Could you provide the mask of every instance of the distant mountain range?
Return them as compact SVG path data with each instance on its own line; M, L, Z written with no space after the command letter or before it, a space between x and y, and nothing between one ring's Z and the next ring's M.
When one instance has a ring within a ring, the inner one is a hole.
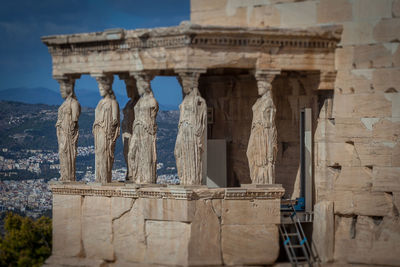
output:
M12 88L8 89L0 90L0 100L21 102L29 104L38 104L55 105L59 105L64 101L59 93L54 91L47 88L41 87L37 87L35 88ZM81 106L95 108L98 102L101 98L98 92L84 89L76 90L76 94ZM123 108L128 99L125 95L116 94L116 97L121 109ZM160 110L176 110L179 108L176 106L159 104Z

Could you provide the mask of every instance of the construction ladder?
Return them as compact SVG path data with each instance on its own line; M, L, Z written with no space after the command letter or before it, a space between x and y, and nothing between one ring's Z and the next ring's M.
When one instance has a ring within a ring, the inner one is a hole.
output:
M293 266L299 266L299 264L303 264L308 263L308 266L316 266L319 260L317 255L313 251L310 247L309 243L305 235L300 221L298 217L293 203L290 203L289 206L292 212L290 216L292 222L281 222L279 229L283 240L283 244L286 252L290 261ZM289 226L294 225L294 228ZM289 230L294 229L294 232Z

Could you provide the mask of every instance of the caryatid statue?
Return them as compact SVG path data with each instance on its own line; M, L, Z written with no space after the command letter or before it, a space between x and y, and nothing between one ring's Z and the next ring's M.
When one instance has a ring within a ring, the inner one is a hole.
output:
M95 110L95 120L93 125L93 129L95 148L95 172L96 182L106 183L110 183L112 178L112 168L114 160L114 153L116 140L120 134L120 121L119 106L112 89L113 77L112 75L103 75L99 76L95 76L99 86L100 95L103 97L99 102Z
M178 176L182 185L202 185L202 170L203 168L202 155L205 149L205 138L207 118L207 108L205 100L201 96L198 90L198 79L201 73L197 72L180 72L179 74L184 96L183 100L179 107L180 109L180 117L178 127L178 133L176 141L174 153L176 161Z
M60 181L75 181L76 177L75 168L77 152L77 147L79 132L78 121L81 109L80 105L75 96L74 89L75 80L70 77L56 77L60 85L60 91L62 96L65 100L59 108L58 111L58 119L56 125L59 150L60 174Z
M129 101L126 104L123 110L123 115L124 113L123 119L121 125L122 131L123 151L126 164L127 168L126 176L126 180L129 181L132 177L130 174L128 155L131 136L132 134L132 129L135 118L134 106L135 106L139 98L139 95L137 90L136 81L133 76L128 75L120 75L120 79L122 79L125 81L127 96L129 97Z
M271 82L279 72L256 71L256 75L258 92L260 96L252 107L253 115L250 138L248 143L247 154L249 165L251 179L253 184L275 184L275 166L278 146L277 145L277 132L275 120L276 112L276 108L273 99Z
M141 73L134 73L134 76L137 82L137 87L140 97L134 108L135 119L134 119L128 154L128 159L129 179L138 184L143 184L156 183L156 164L157 160L156 147L156 134L157 130L156 119L159 107L151 89L150 83L152 76L148 74L140 72Z

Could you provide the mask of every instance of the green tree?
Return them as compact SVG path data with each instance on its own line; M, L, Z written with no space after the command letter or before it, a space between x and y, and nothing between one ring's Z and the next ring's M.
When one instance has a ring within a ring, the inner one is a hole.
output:
M52 226L50 217L41 217L35 221L28 217L23 217L19 215L11 213L8 213L5 219L5 235L0 241L0 266L41 266L44 262L51 254Z

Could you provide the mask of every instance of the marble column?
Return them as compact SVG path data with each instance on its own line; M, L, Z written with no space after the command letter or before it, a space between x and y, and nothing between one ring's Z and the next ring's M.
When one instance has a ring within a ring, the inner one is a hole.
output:
M75 170L79 132L78 120L80 115L81 109L80 105L76 98L74 90L75 82L76 77L68 76L56 76L55 79L60 83L60 91L64 101L58 110L58 117L56 125L59 150L60 174L60 181L76 181L76 174Z
M112 75L101 74L99 75L93 75L98 83L100 94L102 97L97 106L95 112L95 121L93 125L93 129L95 148L95 172L96 182L105 183L110 183L112 178L112 168L114 161L114 153L116 141L120 134L120 121L119 106L112 89L113 77Z
M157 158L156 149L156 137L157 129L156 118L159 107L157 102L153 94L150 83L153 77L151 74L144 72L134 72L132 74L136 80L137 88L140 98L134 107L134 112L135 116L132 128L132 132L129 146L128 159L128 163L129 175L128 179L138 184L143 184L156 183L157 176L156 171Z
M179 107L180 109L180 117L178 127L178 133L176 141L174 153L176 161L178 176L182 185L201 185L203 176L203 153L205 152L206 142L205 137L206 133L207 115L207 108L205 100L201 96L198 89L198 81L200 74L205 72L205 70L196 70L186 69L184 70L175 70L179 74L179 78L183 89L183 100Z
M120 79L125 81L126 88L126 92L129 99L125 106L123 110L123 119L121 125L122 132L123 150L125 160L127 169L126 176L126 181L131 181L132 177L130 174L129 162L128 157L129 150L129 146L132 134L133 123L135 119L135 115L134 108L139 99L139 96L136 84L136 80L132 75L126 74L119 75Z
M255 73L255 77L257 81L258 93L260 96L252 107L253 115L250 138L248 143L247 154L250 172L250 176L253 184L275 184L275 166L278 148L277 139L277 131L275 118L276 114L276 107L273 98L273 90L271 84L276 75L280 74L280 71L268 70L257 70Z

